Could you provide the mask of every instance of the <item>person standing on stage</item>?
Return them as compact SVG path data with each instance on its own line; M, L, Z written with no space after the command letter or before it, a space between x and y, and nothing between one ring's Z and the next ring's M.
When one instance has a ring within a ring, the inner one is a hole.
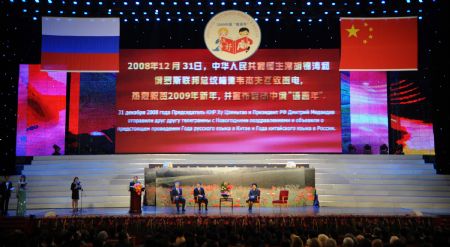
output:
M135 184L140 184L139 178L138 176L134 176L132 181L130 183L129 191L132 191L134 188Z
M0 207L1 215L6 216L8 211L9 200L11 195L11 191L15 189L14 188L12 182L9 181L9 176L4 176L5 180L5 181L1 183L0 188L0 196L1 194Z
M186 201L182 193L182 189L180 186L180 182L175 182L175 186L172 190L171 193L172 201L175 202L178 213L179 211L179 203L183 204L182 205L182 212L186 211L185 210L185 205Z
M78 177L75 177L71 185L72 195L72 206L73 212L74 212L78 211L78 201L80 197L80 195L79 191L82 190L82 187Z
M25 216L26 212L26 188L27 186L26 177L25 175L21 175L18 184L18 189L16 193L17 199L17 203L16 216Z
M206 197L205 191L203 187L201 182L198 182L196 186L196 188L194 188L194 197L197 198L197 201L196 201L199 205L199 212L201 209L201 203L205 203L205 208L206 212L208 210L207 205L208 207L208 200Z
M260 191L257 187L257 184L255 183L253 183L251 188L249 192L249 197L247 201L247 202L249 205L249 206L248 210L251 211L252 209L253 203L258 201L260 196Z

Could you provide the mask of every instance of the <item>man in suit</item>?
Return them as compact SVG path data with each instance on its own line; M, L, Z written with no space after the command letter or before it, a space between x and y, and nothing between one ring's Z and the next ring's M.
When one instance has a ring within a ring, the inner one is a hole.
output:
M175 182L175 186L172 190L171 193L172 201L174 201L176 205L177 210L179 213L179 205L181 202L182 206L182 212L185 212L185 205L186 201L184 197L183 198L182 190L180 186L180 182Z
M208 210L207 205L208 207L208 200L206 197L204 188L202 187L202 183L200 182L198 182L196 186L196 188L194 188L194 197L198 198L197 199L197 203L199 204L199 212L201 209L201 203L205 203L205 208L206 212Z
M1 199L0 200L0 207L1 215L6 216L8 211L9 200L11 195L11 192L14 188L12 182L9 181L9 176L5 176L5 181L1 183L0 188Z
M258 202L260 195L260 191L257 187L257 184L255 183L253 183L251 188L249 192L249 197L247 201L247 202L249 206L248 210L251 211L252 211L252 209L253 203Z

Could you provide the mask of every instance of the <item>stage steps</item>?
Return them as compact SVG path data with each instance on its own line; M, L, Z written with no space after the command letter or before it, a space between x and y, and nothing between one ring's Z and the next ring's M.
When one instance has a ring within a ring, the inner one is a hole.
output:
M421 155L358 155L294 154L145 154L141 155L89 155L34 157L32 164L24 167L23 174L27 175L29 186L27 203L29 209L52 208L71 208L70 185L74 176L79 176L85 189L83 200L83 207L129 207L128 183L135 174L144 179L144 169L150 164L161 164L165 162L171 162L175 164L189 164L201 166L216 164L226 164L230 166L238 166L244 164L259 164L263 166L276 164L283 165L292 160L298 164L308 164L316 169L316 185L318 192L321 206L340 207L374 207L393 208L426 209L437 208L450 210L450 175L437 175L432 164L425 163ZM16 197L12 194L10 208L16 208ZM16 176L11 178L14 183L18 180Z

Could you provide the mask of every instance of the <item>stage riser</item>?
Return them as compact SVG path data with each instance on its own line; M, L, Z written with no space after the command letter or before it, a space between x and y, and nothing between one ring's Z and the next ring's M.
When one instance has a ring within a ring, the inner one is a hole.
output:
M249 165L260 166L285 165L287 161L293 161L299 164L308 164L316 169L316 185L322 206L345 207L425 208L450 208L450 176L436 175L433 165L425 163L421 156L371 155L307 155L285 154L147 154L143 155L114 155L58 156L35 157L32 165L25 166L23 173L27 175L29 184L28 197L28 208L70 208L70 184L74 176L80 177L86 192L83 201L83 207L129 207L128 186L131 177L137 175L143 180L144 168L151 164L161 164L167 161L177 164L190 164L201 167L206 165L225 164L231 166ZM11 206L15 206L15 194L12 195ZM12 181L17 181L17 177L13 177Z
M335 163L331 164L335 167L330 167L330 164L318 163L308 163L308 165L323 169L336 169L338 170L343 168L350 169L387 169L391 170L400 169L409 169L430 170L434 170L433 166L429 164L401 164L403 165L395 164L376 164L372 163L362 164L337 164ZM71 164L46 164L34 165L28 168L31 171L40 171L46 168L52 168L53 165L59 168L73 169L75 164L78 166L75 169L79 168L88 169L124 169L125 166L129 169L137 168L148 167L149 163L135 164L121 163L115 164L101 163L103 164L91 163L85 162L87 163L79 164L73 163ZM212 166L205 164L196 166L195 164L189 167L199 167ZM271 165L284 166L285 164L276 163L278 164L268 164ZM257 165L257 167L263 167L268 165L266 164L262 165ZM230 165L229 167L234 167Z

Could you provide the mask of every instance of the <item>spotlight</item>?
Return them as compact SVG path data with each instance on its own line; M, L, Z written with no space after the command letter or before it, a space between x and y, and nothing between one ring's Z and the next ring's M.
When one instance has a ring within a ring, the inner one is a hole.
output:
M311 2L307 2L307 6L310 6L311 4Z
M123 2L123 5L127 6L128 4L128 2Z
M136 5L138 6L139 4L140 6L140 2L136 1L135 4Z

